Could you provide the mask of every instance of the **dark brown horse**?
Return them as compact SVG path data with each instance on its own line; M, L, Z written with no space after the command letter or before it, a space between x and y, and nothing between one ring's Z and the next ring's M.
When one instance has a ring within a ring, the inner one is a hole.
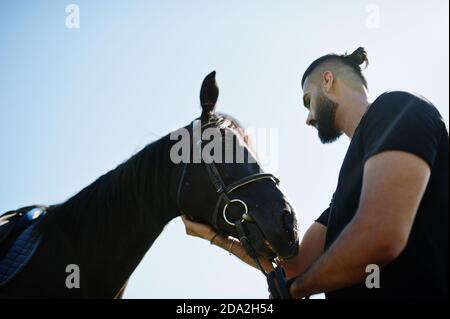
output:
M169 154L176 141L168 135L146 147L116 168L105 174L64 203L47 207L45 216L41 217L42 240L32 257L20 271L0 289L0 298L113 298L121 295L128 279L168 222L183 212L200 221L214 225L219 231L238 237L235 228L225 221L221 213L213 215L224 210L225 201L218 201L219 181L212 180L205 163L174 163ZM298 245L295 215L283 194L270 178L261 178L246 184L228 194L245 202L252 222L248 223L247 234L259 255L269 259L275 256L288 257L296 254ZM248 161L251 156L245 135L239 125L230 117L218 114L214 111L218 95L214 72L203 81L201 93L202 114L200 118L202 128L211 127L232 136L235 142L243 147L248 160L242 163L216 163L215 168L225 186L262 172L257 162ZM67 288L67 265L77 265L80 271L79 288ZM226 212L228 220L239 220L243 214L241 205L229 205ZM192 134L193 126L189 125L184 128ZM192 137L189 144L193 145L197 142ZM3 247L3 257L7 250Z

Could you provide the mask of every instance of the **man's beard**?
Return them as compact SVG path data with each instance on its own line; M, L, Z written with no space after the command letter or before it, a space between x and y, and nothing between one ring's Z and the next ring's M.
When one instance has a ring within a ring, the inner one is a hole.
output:
M315 120L317 124L317 128L319 137L322 143L331 143L337 140L343 133L337 129L335 123L336 113L338 104L329 99L321 92L317 98L317 107L316 116Z

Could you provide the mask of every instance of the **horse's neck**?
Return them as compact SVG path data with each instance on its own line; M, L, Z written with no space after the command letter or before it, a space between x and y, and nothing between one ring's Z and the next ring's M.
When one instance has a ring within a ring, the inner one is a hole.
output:
M90 271L99 273L113 290L115 285L122 284L129 277L158 236L166 224L177 215L175 196L176 188L175 166L170 160L170 141L168 137L164 137L148 146L121 165L101 177L65 203L61 205L60 210L63 214L55 214L57 221L65 230L69 240L79 249L80 258L88 267Z

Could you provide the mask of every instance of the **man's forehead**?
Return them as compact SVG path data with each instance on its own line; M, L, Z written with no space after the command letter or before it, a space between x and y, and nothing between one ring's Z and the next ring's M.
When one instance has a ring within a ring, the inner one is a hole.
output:
M308 92L309 94L310 84L310 78L308 75L305 80L303 84L302 91L303 89L303 93L305 96Z

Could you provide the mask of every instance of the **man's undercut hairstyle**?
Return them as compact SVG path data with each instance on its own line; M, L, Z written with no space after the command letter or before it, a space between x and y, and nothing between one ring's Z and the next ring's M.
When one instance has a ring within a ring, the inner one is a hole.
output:
M359 48L349 55L346 53L342 55L334 54L329 54L321 57L314 61L307 69L304 74L302 78L302 87L303 87L307 77L320 65L326 62L334 61L339 62L348 67L360 78L365 88L369 88L365 77L362 73L362 70L368 66L369 62L367 51L363 47L359 47ZM360 67L364 64L363 68Z

